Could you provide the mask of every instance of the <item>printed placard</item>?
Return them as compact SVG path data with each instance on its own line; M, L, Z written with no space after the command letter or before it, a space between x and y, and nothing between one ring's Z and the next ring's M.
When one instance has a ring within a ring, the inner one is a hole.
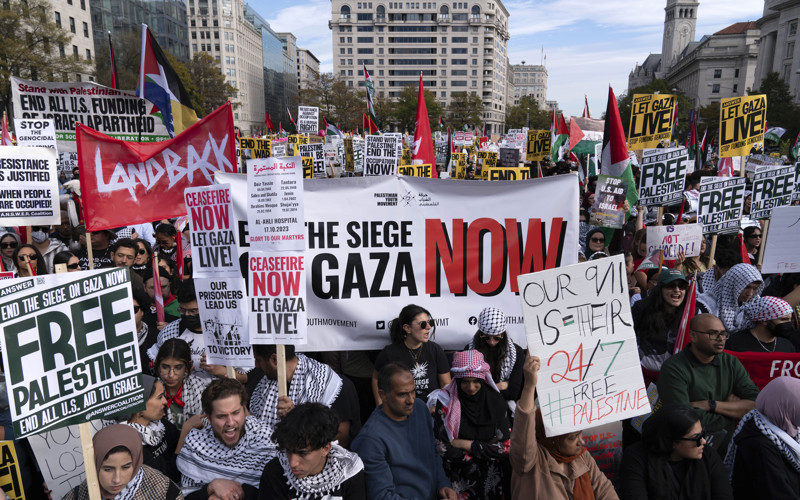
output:
M715 177L702 177L700 186L698 202L698 222L703 224L703 234L733 234L739 231L739 222L742 216L745 195L746 181L744 177L725 178Z
M668 94L634 94L631 105L631 118L628 131L628 139L629 149L634 150L652 148L666 148L670 141L674 119L675 96Z
M476 177L485 180L489 180L489 173L492 169L497 168L498 164L499 153L490 151L477 151L476 156Z
M620 254L611 257L560 268L522 275L517 278L529 351L541 359L537 389L546 435L551 437L633 417L649 412L650 405L644 384L630 309L624 256Z
M184 196L190 224L193 262L193 276L199 278L228 276L234 278L241 276L237 247L237 231L233 215L230 184L189 188L185 189Z
M269 250L305 250L302 162L301 157L291 157L248 160L247 165L248 191L248 221L250 245L256 249Z
M399 166L397 169L399 175L419 177L432 178L432 165L428 164L417 164L415 165L407 165Z
M14 121L15 132L18 146L45 147L57 151L57 145L55 127L52 119L22 119L16 118Z
M395 170L399 159L398 152L398 138L374 135L367 135L365 139L364 172L364 176L387 175L395 175Z
M745 155L762 153L766 119L767 99L765 95L747 96L721 99L720 107L719 156L724 157L745 156Z
M622 179L617 177L601 175L598 178L594 203L591 208L590 219L591 224L612 228L622 228L625 221L625 211L623 210L627 195L628 182Z
M753 177L752 199L750 217L755 220L770 219L773 208L791 204L792 194L795 188L794 184L796 175L794 166L777 167L771 166L762 166L757 169Z
M689 157L687 148L671 148L667 149L644 149L641 167L639 194L639 204L645 206L664 206L677 205L682 202L686 176L689 163Z
M542 161L550 156L552 136L551 130L529 130L527 134L526 149L527 147L526 161Z
M509 168L497 167L488 171L489 176L488 180L494 181L499 180L521 180L530 178L530 169L526 167Z
M251 368L255 366L249 337L246 289L245 279L239 277L225 277L221 278L194 278L197 295L197 301L205 344L206 361L210 364Z
M298 106L298 115L297 128L299 133L304 134L318 134L319 112L319 108L310 106Z
M14 440L7 440L5 441L0 441L0 488L9 500L24 500L25 496L20 469L20 465L18 461L15 446Z
M272 156L272 143L271 139L265 138L242 137L238 139L239 149L248 150L250 154L249 159L261 158L266 158Z
M763 274L780 273L795 273L800 272L800 254L797 250L800 246L800 206L782 206L774 209L771 218L764 250L764 256L761 270Z
M451 153L451 178L460 179L465 179L466 175L467 163L467 153Z
M7 226L48 225L56 225L61 223L57 175L56 151L42 147L4 146L0 150L0 225Z
M2 331L5 370L12 420L17 438L96 418L105 418L122 413L130 413L143 409L145 400L141 379L141 367L128 268L56 274L0 281L0 327ZM53 332L60 332L56 339Z
M268 252L250 251L248 273L250 305L250 317L249 321L250 339L251 344L287 344L298 345L307 343L306 296L306 282L305 259L303 252Z
M313 178L322 178L326 178L325 167L325 160L324 143L315 143L313 144L302 144L298 146L300 156L304 158L308 157L312 158L313 163ZM312 178L312 177L304 177L305 178Z
M800 162L796 162L794 166L795 170L795 174L794 189L792 195L792 201L800 200Z
M651 225L647 225L647 237L648 255L652 254L654 250L663 249L664 253L663 260L676 260L681 253L686 258L700 255L703 237L701 224L683 224L678 225L661 226Z
M499 153L498 166L505 168L515 168L519 166L520 152L517 148L500 148Z

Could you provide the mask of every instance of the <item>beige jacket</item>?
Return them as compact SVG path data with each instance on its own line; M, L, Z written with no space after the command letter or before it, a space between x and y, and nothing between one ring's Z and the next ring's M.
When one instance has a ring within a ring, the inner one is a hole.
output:
M570 463L558 463L545 448L537 443L535 429L535 411L524 411L518 405L511 434L510 449L510 459L512 467L511 487L512 499L573 500L574 480L589 471L596 500L619 500L611 483L599 469L591 455L586 453Z

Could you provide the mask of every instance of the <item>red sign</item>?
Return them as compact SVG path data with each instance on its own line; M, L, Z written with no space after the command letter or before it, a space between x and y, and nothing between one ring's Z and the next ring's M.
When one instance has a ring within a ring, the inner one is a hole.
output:
M739 359L750 376L751 380L761 389L769 382L774 379L781 376L788 376L796 378L800 378L800 353L777 353L740 352L724 351L729 354L733 355Z
M180 216L187 213L184 201L184 188L211 185L215 171L236 172L236 155L232 109L228 102L172 139L154 143L141 143L118 140L79 124L76 130L79 169L86 231L96 231Z

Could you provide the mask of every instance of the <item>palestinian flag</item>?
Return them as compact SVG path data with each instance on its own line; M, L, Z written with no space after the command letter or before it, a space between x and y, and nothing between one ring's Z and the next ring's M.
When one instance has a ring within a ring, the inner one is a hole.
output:
M326 133L332 133L336 135L341 138L344 138L344 134L342 133L340 129L333 124L329 122L328 122L326 118L323 118L326 129Z
M297 128L295 120L293 118L289 108L287 106L287 112L289 119L290 122L289 127L289 131L290 135L296 135L297 133Z
M785 134L786 130L781 127L771 127L765 131L764 139L776 143L780 142L781 137Z
M631 166L623 127L620 116L616 98L610 86L605 122L601 160L601 166L603 174L621 178L628 182L627 200L630 207L634 207L638 201L638 194Z
M553 137L551 153L551 159L554 163L560 160L560 149L568 143L570 133L563 116L563 114L559 114Z
M423 84L422 74L420 74L420 79L416 114L414 138L412 153L412 160L422 160L422 164L428 164L432 166L432 177L437 178L435 154L425 98Z
M117 74L117 70L116 66L111 33L109 30L108 35L109 50L110 62L110 88L117 89L117 80L118 82Z
M791 149L791 154L797 161L798 155L800 152L800 132L798 132L798 134Z
M674 348L673 354L680 352L689 342L689 326L695 315L695 307L697 292L697 281L694 275L690 279L690 284L686 294L684 302L685 306L681 318L677 337Z

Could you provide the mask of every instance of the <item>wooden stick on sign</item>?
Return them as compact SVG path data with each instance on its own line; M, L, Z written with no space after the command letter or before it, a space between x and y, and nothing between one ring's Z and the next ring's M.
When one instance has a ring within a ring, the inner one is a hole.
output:
M716 264L714 259L717 242L718 235L713 233L711 241L711 246L709 256L709 267L708 271L713 271L711 268Z
M93 250L91 240L91 232L86 231L86 242L88 262L89 270L94 270Z
M287 384L286 361L285 345L281 344L276 344L278 379L278 386L279 396L287 396Z
M757 261L758 268L760 269L762 264L765 251L766 243L766 239L768 236L769 222L771 221L768 219L764 221L763 220L764 224L762 230L762 241L761 245L759 249L759 253Z

